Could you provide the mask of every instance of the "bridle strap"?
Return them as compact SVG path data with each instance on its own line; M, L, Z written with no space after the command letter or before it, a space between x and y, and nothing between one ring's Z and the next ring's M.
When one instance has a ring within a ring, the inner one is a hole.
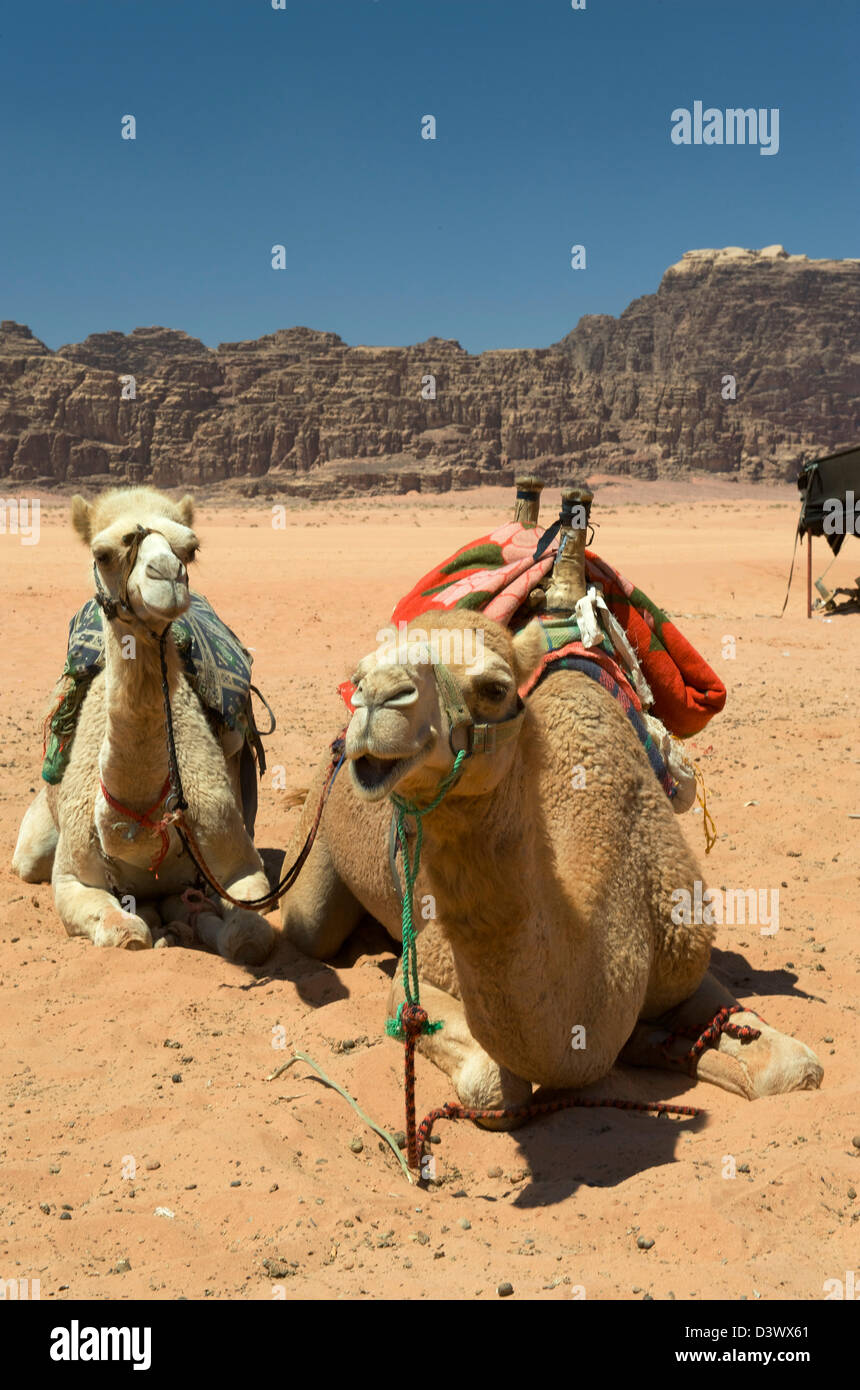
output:
M141 543L149 534L159 534L151 528L145 528L138 524L132 538L128 552L122 565L118 597L114 598L106 589L99 573L97 562L93 561L93 571L95 583L95 600L102 609L108 621L112 621L118 616L136 619L136 615L130 605L128 595L128 584L136 564Z
M459 686L448 668L443 663L435 662L433 668L441 703L449 728L449 744L453 754L463 751L469 756L477 754L493 754L519 734L526 707L518 696L516 712L501 721L476 723L465 701ZM461 745L454 738L460 729L464 729L464 741Z

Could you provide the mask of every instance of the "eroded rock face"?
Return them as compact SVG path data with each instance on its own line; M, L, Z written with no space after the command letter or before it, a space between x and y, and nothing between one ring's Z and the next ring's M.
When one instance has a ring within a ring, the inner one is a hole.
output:
M214 351L182 332L160 328L97 334L53 353L22 324L0 323L0 475L13 480L212 484L227 479L261 480L266 490L321 496L351 490L436 490L509 480L527 462L551 480L598 470L657 478L699 469L754 478L790 478L804 459L856 442L860 432L860 261L812 261L774 246L759 251L731 248L688 252L666 272L657 293L635 300L619 317L588 315L560 342L546 349L489 351L472 357L455 341L433 338L412 347L348 347L336 334L292 327L251 342L223 343ZM134 377L134 399L122 399L122 378Z

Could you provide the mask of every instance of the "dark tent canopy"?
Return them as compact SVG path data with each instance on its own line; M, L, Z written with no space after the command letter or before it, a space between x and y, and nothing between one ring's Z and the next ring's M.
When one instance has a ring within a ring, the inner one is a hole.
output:
M819 459L804 466L798 478L798 487L804 495L798 530L798 534L824 535L835 556L839 553L845 534L852 530L855 504L860 500L860 446ZM842 515L843 523L835 531L831 518L835 510L833 504L837 502L842 510L835 515ZM832 505L824 510L828 501Z

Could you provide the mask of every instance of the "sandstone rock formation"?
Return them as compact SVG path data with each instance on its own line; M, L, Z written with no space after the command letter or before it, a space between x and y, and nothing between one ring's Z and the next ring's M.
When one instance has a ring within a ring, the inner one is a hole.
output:
M251 342L223 343L214 351L182 332L160 328L97 334L53 353L22 324L0 324L0 476L16 483L152 481L158 487L246 479L244 489L318 497L357 490L441 490L491 481L506 482L526 462L551 480L600 470L654 478L701 470L754 478L791 478L802 461L860 439L860 260L811 260L774 246L757 252L736 248L688 252L666 272L657 293L637 299L619 316L585 316L568 336L547 349L498 350L470 356L457 342L433 338L412 347L348 347L336 334L292 327ZM121 376L135 378L135 399L121 399ZM435 377L435 399L422 399L422 379ZM726 398L728 376L735 377L736 399Z

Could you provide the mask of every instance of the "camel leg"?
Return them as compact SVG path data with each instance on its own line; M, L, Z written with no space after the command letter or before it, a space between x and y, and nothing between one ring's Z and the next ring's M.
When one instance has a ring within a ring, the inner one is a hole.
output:
M298 950L315 959L328 959L336 955L363 915L363 908L336 872L326 840L324 825L320 825L314 844L295 884L281 901L282 922L285 935ZM305 841L309 825L304 826L304 817L287 851L285 863L292 863Z
M749 1099L819 1087L824 1071L813 1051L803 1043L767 1025L755 1013L745 1010L732 1016L731 1023L761 1030L761 1038L745 1042L725 1034L720 1035L718 1046L707 1046L697 1060L693 1075ZM690 1064L684 1060L692 1045L692 1039L679 1038L663 1049L669 1038L678 1029L703 1031L722 1007L732 1007L739 1001L707 971L698 989L692 996L651 1022L640 1021L618 1060L635 1065L689 1071Z
M217 842L199 835L200 850L211 873L234 898L252 900L269 894L269 884L259 856L245 829L239 809L231 807L228 825L220 828ZM221 917L202 913L195 925L197 932L207 945L213 946L224 958L241 964L258 965L265 960L273 948L276 934L274 929L261 914L251 909L233 906L225 899L220 899ZM177 916L179 921L187 920L187 914Z
M23 880L30 883L47 882L51 880L53 861L58 839L58 831L51 812L48 800L47 787L43 786L28 808L22 821L12 861L12 870Z
M498 1109L524 1105L531 1099L532 1085L495 1062L473 1038L468 1027L462 1003L453 996L424 981L420 981L421 1003L431 1022L443 1021L443 1028L432 1034L422 1036L417 1043L418 1050L450 1077L461 1104L467 1108ZM405 998L399 962L389 996L389 1015L393 1017ZM481 1120L476 1122L486 1129L509 1130L520 1126L525 1120Z
M110 946L128 949L143 949L153 947L151 930L144 919L136 914L124 911L108 888L99 864L93 861L86 865L87 877L93 881L85 884L64 862L63 839L60 835L56 853L52 881L56 909L69 936L85 936L97 946Z

